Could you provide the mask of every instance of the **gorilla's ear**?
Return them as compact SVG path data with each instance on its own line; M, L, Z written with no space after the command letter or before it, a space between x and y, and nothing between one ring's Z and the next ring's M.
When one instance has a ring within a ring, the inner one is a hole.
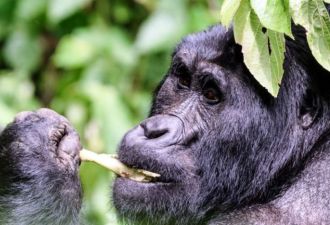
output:
M317 94L311 89L308 89L303 97L301 107L300 105L300 110L299 115L300 123L303 129L308 129L316 120L319 114L320 114L322 110L322 106L321 101Z

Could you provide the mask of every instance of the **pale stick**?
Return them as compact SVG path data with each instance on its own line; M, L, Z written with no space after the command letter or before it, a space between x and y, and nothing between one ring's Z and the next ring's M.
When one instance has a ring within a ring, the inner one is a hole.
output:
M81 161L89 161L94 162L112 171L118 175L135 181L142 182L149 182L156 178L161 176L159 174L140 169L136 169L130 168L125 165L117 159L115 155L103 154L98 154L94 152L90 151L86 149L82 149L80 152L80 157Z

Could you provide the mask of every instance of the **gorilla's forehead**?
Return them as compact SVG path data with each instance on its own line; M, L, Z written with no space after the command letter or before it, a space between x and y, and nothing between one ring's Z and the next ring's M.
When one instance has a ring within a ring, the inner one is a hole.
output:
M227 29L219 25L215 25L207 29L207 30L189 35L183 39L179 45L176 48L173 55L180 58L185 59L189 59L189 61L194 61L195 63L199 61L213 61L218 58L223 54L225 54L224 48L229 45L234 43L233 33L231 28Z

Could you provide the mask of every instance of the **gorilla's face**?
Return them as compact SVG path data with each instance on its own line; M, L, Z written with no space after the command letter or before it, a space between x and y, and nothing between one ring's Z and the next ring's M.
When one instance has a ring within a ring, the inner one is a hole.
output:
M145 169L162 175L159 179L150 183L141 183L123 178L117 178L114 187L114 203L120 216L142 224L202 224L201 218L211 216L214 212L225 211L238 205L242 195L249 195L247 189L253 177L253 171L258 166L253 157L248 157L255 146L264 144L271 122L266 111L267 100L259 97L262 91L245 68L239 46L234 43L232 33L218 26L212 28L205 32L192 35L184 39L174 52L170 70L157 89L149 118L127 133L123 139L119 151L119 160L132 167ZM244 176L244 181L239 180Z

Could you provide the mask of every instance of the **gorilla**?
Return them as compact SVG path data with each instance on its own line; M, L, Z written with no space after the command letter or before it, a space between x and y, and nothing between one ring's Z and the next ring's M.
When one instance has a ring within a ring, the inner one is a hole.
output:
M240 46L235 43L232 30L216 25L202 32L188 35L174 50L170 69L156 90L149 117L127 133L123 138L118 150L118 158L128 166L148 170L162 175L151 183L142 183L119 177L114 181L112 201L123 224L146 225L313 225L330 224L330 146L330 73L317 63L308 48L304 30L294 26L294 39L287 38L284 68L285 72L279 94L276 98L271 96L253 77L244 64ZM78 135L65 118L46 108L33 112L22 112L5 128L0 137L0 224L20 225L43 224L79 224L79 210L81 206L81 187L77 173L79 165L78 153L81 148Z

